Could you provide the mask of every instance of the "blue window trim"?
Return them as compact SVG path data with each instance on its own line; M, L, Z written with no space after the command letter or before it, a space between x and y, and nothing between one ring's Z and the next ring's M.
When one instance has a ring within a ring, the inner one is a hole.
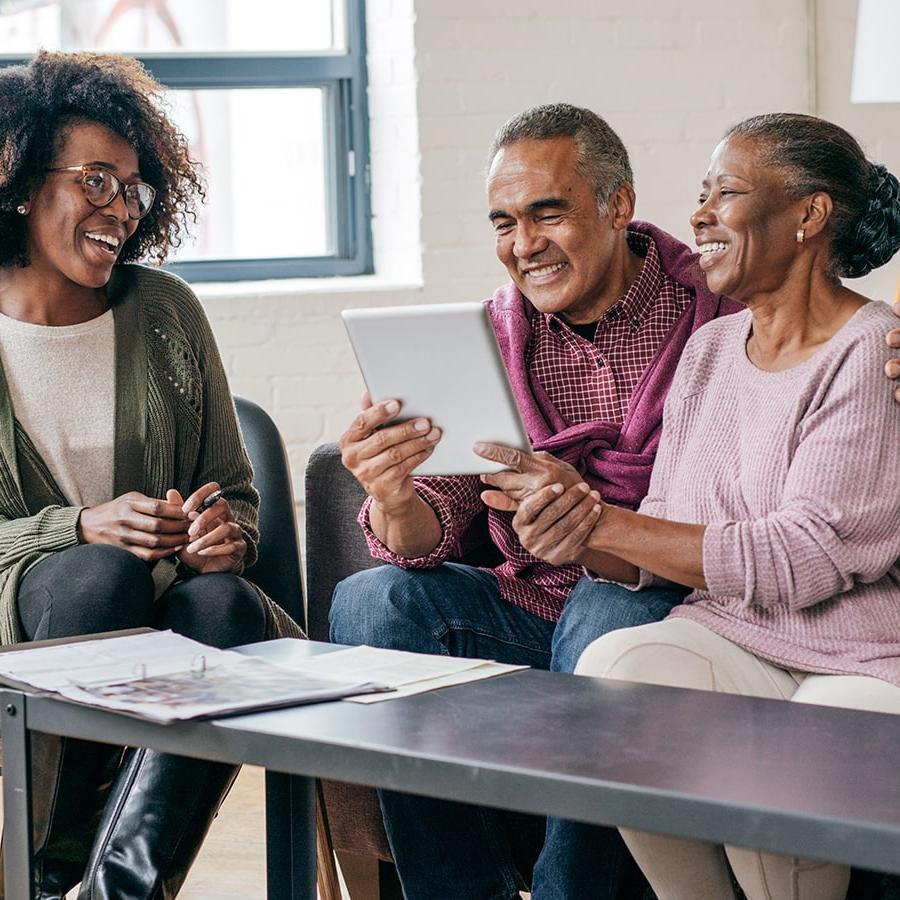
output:
M371 229L365 21L365 0L346 0L347 53L281 55L277 54L150 54L137 57L160 82L173 89L291 88L314 87L325 89L326 174L332 231L330 243L335 253L325 256L264 259L248 258L177 262L166 267L191 282L229 281L370 274L373 270ZM0 67L28 61L20 56L1 55Z

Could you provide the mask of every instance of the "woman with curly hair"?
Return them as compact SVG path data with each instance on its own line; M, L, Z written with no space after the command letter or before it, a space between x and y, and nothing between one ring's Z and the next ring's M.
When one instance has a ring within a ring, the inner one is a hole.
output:
M40 52L28 65L0 70L0 464L0 644L74 636L144 626L167 628L220 648L301 632L288 616L239 574L256 559L258 502L226 378L208 322L191 288L172 274L132 263L147 258L162 262L194 215L193 202L203 191L184 140L161 109L162 89L134 59L96 54ZM175 896L237 769L148 751L123 751L100 744L36 735L33 740L35 885L39 898L59 898L81 880L81 898L167 898ZM222 497L200 512L202 501L221 489Z

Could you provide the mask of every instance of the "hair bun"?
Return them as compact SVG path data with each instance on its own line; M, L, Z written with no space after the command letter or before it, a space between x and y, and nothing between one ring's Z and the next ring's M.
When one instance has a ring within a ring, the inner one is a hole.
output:
M870 172L867 193L867 206L859 222L851 251L841 274L847 277L860 277L888 262L900 248L900 181L882 165L873 163Z

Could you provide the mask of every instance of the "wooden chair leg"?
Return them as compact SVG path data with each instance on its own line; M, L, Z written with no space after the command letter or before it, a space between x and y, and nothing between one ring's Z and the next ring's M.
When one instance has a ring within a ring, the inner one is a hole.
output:
M341 851L337 851L337 859L351 900L380 900L381 895L379 881L379 862L378 858Z
M341 891L335 862L335 858L331 835L320 781L316 780L317 814L317 885L320 900L341 900Z

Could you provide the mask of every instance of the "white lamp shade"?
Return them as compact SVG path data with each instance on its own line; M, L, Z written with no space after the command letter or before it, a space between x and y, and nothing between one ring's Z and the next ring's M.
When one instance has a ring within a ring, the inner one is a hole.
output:
M851 95L851 103L863 103L900 102L900 0L859 0Z

